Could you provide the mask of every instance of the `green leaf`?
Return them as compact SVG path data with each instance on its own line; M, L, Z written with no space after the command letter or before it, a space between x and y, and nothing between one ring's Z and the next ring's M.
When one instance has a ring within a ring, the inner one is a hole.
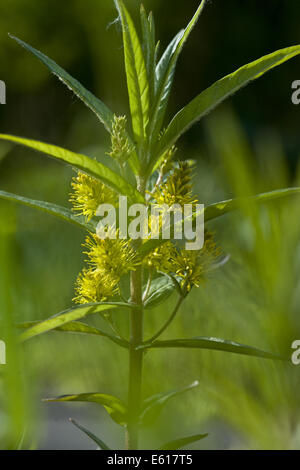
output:
M89 107L97 116L110 133L112 129L112 123L114 115L104 103L87 90L75 79L71 76L62 68L51 59L44 54L20 39L10 34L9 36L34 55L55 75L71 90L83 101L85 105Z
M167 48L156 68L155 103L151 115L151 120L150 133L151 137L155 143L161 129L167 106L174 78L177 61L185 43L196 24L206 4L206 0L202 0L196 12L186 28L178 33Z
M149 93L152 101L154 94L155 72L155 54L156 48L155 31L155 27L152 11L147 18L145 9L143 5L141 5L140 13L141 17L141 21L143 36L143 45L144 55L146 59L146 64L147 72L149 87Z
M84 402L95 403L103 406L108 413L115 422L121 426L125 426L127 421L127 411L126 407L121 400L114 396L105 394L95 393L82 393L84 394L72 395L65 395L53 398L44 399L43 402Z
M47 202L34 200L10 193L0 190L0 198L9 201L27 206L44 212L59 218L72 224L80 227L91 232L95 232L96 228L96 223L92 221L86 222L85 218L80 216L75 215L72 211L66 208Z
M180 339L160 341L155 341L154 343L142 346L140 348L179 348L194 349L217 350L232 353L263 358L285 360L285 358L279 355L264 351L251 346L246 345L235 342L213 337L197 337L189 339Z
M174 283L170 277L164 275L152 281L147 300L144 304L145 308L151 308L155 307L165 301L169 298L176 288Z
M21 334L21 340L25 341L41 334L48 332L64 325L71 322L81 319L87 316L87 315L99 313L107 310L114 309L120 307L132 308L129 304L118 302L103 302L99 303L81 305L77 306L64 311L48 319L41 322L30 328Z
M250 202L252 201L261 204L270 202L293 196L300 194L300 187L296 187L292 188L289 188L277 190L257 195L242 199L232 199L219 202L206 206L204 210L205 222L209 221L233 211L238 210L242 205L245 200ZM139 249L139 253L141 257L145 257L145 256L166 241L162 239L150 239L143 243Z
M199 386L199 382L196 381L191 384L185 387L167 392L154 395L144 400L143 405L142 411L140 416L140 420L143 425L151 423L158 417L162 410L169 400L173 398Z
M122 0L114 0L120 16L123 32L123 36L126 72L132 121L132 126L136 142L144 141L146 136L146 129L149 119L149 87L146 66L142 49L134 24Z
M68 164L80 170L85 172L101 181L119 194L126 195L133 201L139 201L143 203L144 199L138 191L122 177L110 169L96 160L84 155L72 152L57 146L52 145L33 140L18 137L10 135L0 134L0 139L16 143L48 155L58 160Z
M110 334L104 331L97 328L78 321L73 321L58 327L51 331L55 331L64 332L78 334L94 335L107 338L111 340L115 343L123 347L127 348L129 347L129 343L118 337ZM34 327L41 323L41 321L32 321L30 322L20 323L16 325L17 328L26 330L30 328Z
M223 101L245 86L252 81L260 77L268 71L294 57L300 53L300 45L276 51L244 66L233 73L221 79L200 94L185 107L173 118L159 144L156 152L157 160L167 150L173 146L181 135L185 132L196 122L211 111ZM156 165L154 160L152 166Z
M289 188L277 190L242 199L232 199L216 203L210 205L205 208L205 221L208 221L224 215L234 210L238 210L245 201L260 203L265 203L288 197L300 194L300 187L295 187L293 188Z
M90 108L104 125L107 131L111 133L112 129L112 125L114 118L114 113L100 100L87 90L75 79L71 76L62 68L51 59L41 52L37 50L17 37L10 35L11 38L15 40L28 51L34 55L55 75L71 90L83 101L86 106ZM140 167L140 166L136 152L133 152L129 159L129 162L134 172L137 173ZM131 140L129 136L127 137Z
M111 450L102 440L86 428L81 425L74 420L70 418L69 420L71 423L85 434L98 445L100 449L105 450Z
M155 100L151 115L151 124L150 133L157 135L160 131L172 86L174 78L177 60L173 65L169 71L172 57L173 58L178 45L183 35L184 30L181 30L173 39L168 46L162 56L156 67L155 74Z
M158 449L161 450L177 450L182 448L188 445L203 439L207 437L208 436L207 432L206 434L200 434L183 438L179 439L169 442Z

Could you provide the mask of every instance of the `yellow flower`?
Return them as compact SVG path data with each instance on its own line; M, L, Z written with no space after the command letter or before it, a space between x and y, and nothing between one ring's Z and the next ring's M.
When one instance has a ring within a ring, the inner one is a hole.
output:
M88 269L84 269L79 275L76 282L75 289L76 296L73 300L78 304L93 303L106 301L118 293L118 283L117 279L111 278L107 275L105 275L101 272L97 270Z
M181 280L181 286L185 288L188 293L194 285L198 287L205 282L206 276L213 262L221 255L222 251L216 244L214 241L213 236L210 232L206 232L204 245L201 250L192 250L192 251L183 249L179 251L173 260L174 264L173 268L175 273Z
M72 186L74 191L70 198L70 202L72 202L74 211L78 211L80 214L85 216L88 221L95 215L99 205L104 203L116 205L117 201L117 196L115 192L96 179L82 172L78 172L77 177L73 178Z
M122 276L130 271L134 270L139 263L135 252L131 246L130 241L126 240L122 240L118 238L118 230L110 229L111 232L114 231L115 239L111 239L111 233L110 236L104 239L100 239L96 234L91 234L87 238L84 246L88 248L89 252L84 253L88 255L88 261L91 266L104 274L119 280Z
M184 163L179 163L179 167L172 169L174 170L170 173L165 182L163 182L157 186L152 194L152 198L155 200L158 205L166 204L171 207L174 204L180 204L180 205L197 203L197 199L193 195L192 191L191 176L191 168L188 162L182 162Z
M167 241L151 252L143 261L144 265L151 269L163 272L167 274L172 274L176 276L180 282L181 286L186 292L190 292L191 288L194 286L198 287L205 282L206 276L211 267L213 262L221 255L222 251L216 244L210 232L205 232L205 241L202 250L186 250L184 249L178 250L171 241Z
M90 267L89 269L84 269L79 275L76 284L75 290L77 295L74 299L75 302L80 304L105 301L119 293L119 283L122 276L132 270L134 270L139 262L134 251L127 240L122 240L118 239L118 232L111 228L109 236L114 235L116 239L108 238L102 240L96 234L91 234L86 240L84 246L88 248L87 254Z
M114 159L121 165L125 163L133 152L133 148L129 141L127 136L126 129L127 121L126 116L114 116L114 121L112 125L111 142L111 152L107 154Z
M187 291L189 292L193 286L199 287L201 282L203 280L204 270L202 265L198 259L198 251L193 251L181 250L175 260L175 274L181 278L181 285L186 287Z
M176 249L171 241L166 241L153 251L146 257L145 257L143 261L144 265L148 267L149 269L153 269L157 271L165 272L169 273L173 271L173 267L174 265L173 260L176 255Z

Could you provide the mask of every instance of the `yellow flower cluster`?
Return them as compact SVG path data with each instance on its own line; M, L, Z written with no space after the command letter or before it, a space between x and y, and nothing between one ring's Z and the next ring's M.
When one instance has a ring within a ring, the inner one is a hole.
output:
M102 272L98 270L88 269L84 268L82 272L79 275L76 282L75 287L76 296L73 300L78 304L82 304L100 302L107 301L111 297L118 293L118 287L115 281L111 279L107 276L104 277Z
M173 266L174 262L173 261L176 253L176 249L174 245L171 241L167 241L162 244L154 250L147 256L143 260L144 265L151 270L159 271L167 273L171 273L173 270Z
M171 207L174 204L180 204L182 207L185 204L192 204L197 203L197 198L194 197L192 192L191 175L191 167L188 162L181 162L178 167L173 168L173 171L170 172L165 182L163 182L157 186L152 194L152 197L158 205L166 204Z
M87 303L104 301L113 296L119 293L119 284L121 277L130 271L134 270L138 264L138 260L134 251L131 246L130 241L118 239L118 231L111 230L110 237L101 240L97 235L91 234L87 238L84 245L88 250L84 253L88 256L89 269L84 269L77 279L75 302L82 304ZM111 238L113 235L115 239Z
M165 273L175 275L179 280L184 291L189 293L193 286L198 287L205 282L205 278L213 263L222 253L221 249L216 244L211 233L206 231L204 245L201 250L193 250L177 249L172 242L168 241L157 248L146 257L144 261L145 265L150 269L154 269Z
M88 255L88 261L91 266L104 272L120 279L120 277L132 270L134 270L138 263L135 251L131 246L131 241L120 239L118 230L111 228L108 232L108 237L104 239L100 239L97 235L92 234L87 238L84 246L90 250L84 253Z
M115 192L96 179L82 172L78 172L77 176L73 179L72 184L73 192L70 197L70 201L73 206L73 210L78 212L81 215L85 216L88 221L94 216L100 204L106 203L115 205L117 202L117 196Z
M133 152L133 148L129 141L127 136L126 129L127 121L126 116L114 116L114 121L112 125L111 142L111 151L108 155L112 158L116 160L122 167Z
M205 282L205 279L213 263L222 253L222 251L216 244L211 233L206 232L204 245L202 249L193 251L182 249L175 258L174 261L174 272L181 280L181 286L189 293L191 289L194 286L198 287Z
M106 239L100 239L96 234L90 234L86 239L85 244L88 266L80 273L76 282L76 294L74 302L81 304L105 301L120 293L119 284L122 276L133 270L142 263L145 268L155 272L159 271L176 276L184 292L189 292L193 286L198 286L203 283L206 275L212 263L221 253L215 243L211 234L206 231L204 247L198 251L188 251L177 247L169 240L163 243L149 254L141 262L131 245L131 240L124 240L119 238L119 232L114 228L109 228ZM160 177L151 195L151 202L159 206L166 205L170 207L175 204L183 205L197 203L197 199L193 196L191 181L191 165L187 162L176 164L172 163L171 159L176 149L172 148L164 159L159 171ZM104 203L112 204L117 207L117 194L96 179L80 171L72 183L73 193L70 199L74 210L83 215L89 220L94 216L99 206ZM129 156L132 150L131 146L126 135L126 117L115 117L113 125L111 156L123 165ZM161 220L158 228L152 230L160 230ZM151 233L151 218L149 228Z
M159 183L151 194L151 198L157 206L162 206L165 204L170 207L175 204L179 204L182 208L186 204L197 204L197 199L193 195L192 191L191 176L191 165L187 162L181 162L176 168L170 160L176 151L175 147L169 151L160 168L160 174L162 179L168 173L166 180ZM181 262L180 253L171 241L167 241L158 247L145 258L144 263L148 268L168 273L176 273L176 267ZM161 219L158 227L152 227L152 230L160 231L161 227ZM151 232L151 222L149 228Z

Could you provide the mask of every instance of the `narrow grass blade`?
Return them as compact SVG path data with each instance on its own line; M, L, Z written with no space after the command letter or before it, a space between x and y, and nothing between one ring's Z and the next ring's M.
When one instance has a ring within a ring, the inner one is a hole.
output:
M111 450L102 440L86 428L81 425L74 420L70 418L69 420L71 423L85 434L98 445L100 449L105 450Z
M199 386L199 382L197 380L191 384L182 388L154 395L144 400L143 407L140 418L141 423L145 425L146 424L152 424L161 412L163 408L167 403L171 399L175 397L193 389Z
M207 437L208 436L207 432L206 434L200 434L183 438L179 439L169 442L158 449L161 450L177 450L187 446L188 445L194 443Z

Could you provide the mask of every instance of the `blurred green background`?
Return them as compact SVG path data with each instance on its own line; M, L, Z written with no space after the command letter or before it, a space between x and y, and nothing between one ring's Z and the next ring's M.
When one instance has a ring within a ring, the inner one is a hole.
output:
M62 394L101 391L127 399L127 356L105 340L53 333L33 340L20 350L15 345L14 322L46 318L72 305L74 281L82 266L81 244L84 238L83 232L42 214L6 203L0 203L0 310L2 330L8 342L10 366L0 366L0 449L14 447L51 449L94 448L92 444L66 421L69 416L77 418L117 448L123 445L122 433L96 405L45 405L40 402L42 397ZM128 110L120 30L112 0L75 0L63 2L55 0L2 0L0 6L0 78L7 84L7 104L0 107L0 132L38 139L92 155L100 155L108 151L109 139L95 117L35 59L7 37L10 32L46 53L104 101L119 115ZM231 257L227 265L212 273L206 285L193 291L169 333L169 337L218 336L289 355L291 342L300 338L299 302L300 298L299 200L293 199L258 209L246 204L240 213L229 215L210 225L219 243ZM169 350L150 352L145 359L144 396L200 380L200 387L169 403L153 429L144 430L142 446L148 448L178 437L178 429L185 435L209 432L209 437L193 448L255 448L300 449L299 400L300 366L210 352ZM291 83L300 78L300 59L293 59L246 88L189 132L180 142L178 156L196 160L195 185L200 201L206 204L234 196L242 196L299 184L299 108L291 103ZM244 64L276 49L300 43L298 19L300 9L298 0L267 0L263 1L211 0L179 61L168 117L211 83ZM0 143L0 188L30 197L67 205L72 170L24 149L11 147ZM198 0L144 0L145 7L154 12L162 50L178 30L185 26L198 5ZM146 336L163 322L175 299L171 298L164 305L147 313ZM126 332L127 313L121 312L115 316L122 329ZM137 19L140 1L126 0L132 13ZM101 324L102 319L90 318L91 324Z

